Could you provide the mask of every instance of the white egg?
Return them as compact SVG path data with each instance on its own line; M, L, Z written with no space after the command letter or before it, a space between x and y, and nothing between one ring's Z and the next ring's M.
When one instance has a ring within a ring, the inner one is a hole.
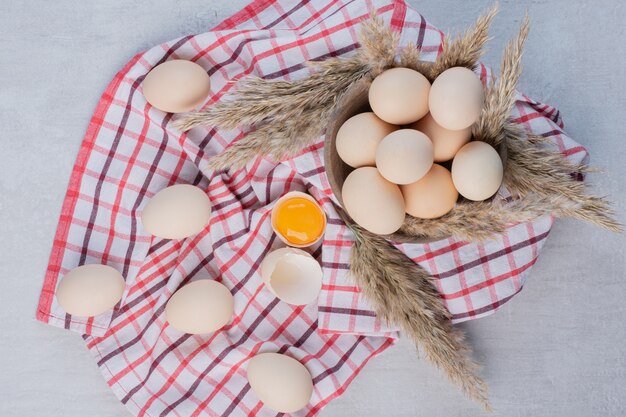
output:
M458 192L454 187L450 172L442 166L434 163L431 169L424 177L414 183L400 186L403 194L407 213L415 217L429 219L441 217L453 209L458 198Z
M341 159L350 166L355 168L363 166L375 166L375 160L376 150L381 140L390 133L397 129L397 127L384 121L379 118L372 112L364 112L356 115L345 121L338 131L336 137L336 146L337 152Z
M145 77L142 85L144 97L154 107L165 112L178 113L191 111L202 104L208 96L210 91L210 81L207 71L196 63L186 60L170 60L154 67Z
M144 227L151 235L167 239L182 239L196 234L203 230L208 224L211 212L211 204L208 196L202 189L188 184L178 184L166 188L158 192L146 205L141 215L141 220Z
M433 144L434 162L442 162L451 160L461 147L471 140L471 127L459 130L448 130L437 124L430 113L412 125L410 127L426 134Z
M399 67L386 70L373 80L368 93L369 103L374 113L381 119L386 122L397 125L402 125L414 122L423 117L428 111L428 99L430 87L430 83L425 76L413 69Z
M112 308L120 301L125 287L124 277L115 269L106 265L90 264L74 268L62 278L56 290L56 296L58 304L68 313L76 316L89 317L99 315Z
M351 172L345 180L342 189L343 206L347 212L358 225L375 234L392 234L400 228L405 218L405 207L403 197L399 187L385 179L375 167L362 167Z
M299 249L286 247L272 251L265 257L261 264L261 277L265 284L276 297L289 304L296 305L304 305L312 303L317 299L322 286L322 270L320 264L309 254Z
M187 284L174 293L167 303L165 310L166 320L172 327L184 333L197 334L211 333L220 329L230 321L233 314L234 306L233 296L227 287L220 283L209 279L201 279Z
M402 129L391 133L384 138L378 147L376 155L376 166L383 177L389 181L396 184L407 184L412 183L418 180L428 172L432 166L434 157L433 145L429 138L423 133L413 129Z
M454 159L452 165L452 179L455 187L462 196L470 200L477 201L482 201L487 199L496 193L500 187L503 177L503 166L502 161L497 151L487 143L479 141L474 141L468 143L459 150Z
M276 353L261 353L252 358L249 362L247 368L247 378L252 390L259 398L265 406L275 411L283 413L292 413L305 408L310 401L313 391L313 385L312 376L305 366L297 360L285 355Z
M472 71L463 67L454 67L445 71L436 78L431 87L429 95L429 106L432 117L442 127L449 130L457 130L466 129L477 121L484 104L484 87L479 77Z

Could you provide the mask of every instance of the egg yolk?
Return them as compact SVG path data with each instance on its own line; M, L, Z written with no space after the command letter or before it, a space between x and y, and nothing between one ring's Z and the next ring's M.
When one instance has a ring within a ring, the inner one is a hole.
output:
M276 208L274 224L277 231L289 242L293 244L302 245L310 244L316 241L323 233L325 226L325 221L324 216L319 206L310 200L300 197L293 197L282 202Z

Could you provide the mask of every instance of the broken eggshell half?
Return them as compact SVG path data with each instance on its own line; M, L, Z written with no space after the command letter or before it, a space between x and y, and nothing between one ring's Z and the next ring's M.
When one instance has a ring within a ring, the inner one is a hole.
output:
M304 251L296 248L287 247L272 251L266 256L261 264L261 276L264 283L273 294L281 300L291 305L305 305L314 302L317 298L322 286L322 269L320 265L311 255Z

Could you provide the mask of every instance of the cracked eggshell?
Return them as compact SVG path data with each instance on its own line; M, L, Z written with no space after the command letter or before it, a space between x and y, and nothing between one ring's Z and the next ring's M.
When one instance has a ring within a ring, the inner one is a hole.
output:
M310 401L313 391L312 376L306 367L297 360L287 355L276 353L261 353L253 357L249 362L247 368L247 378L251 388L265 406L275 411L285 413L291 413L305 408Z
M299 249L287 247L272 251L265 257L261 264L261 278L270 291L277 297L288 304L297 305L305 305L314 302L317 298L322 286L322 269L319 263L309 254Z
M184 184L178 184L166 188L155 194L146 205L141 215L141 221L145 229L151 234L157 237L167 239L182 239L196 234L203 230L209 222L211 211L211 205L210 200L206 193L201 189L192 185Z
M115 269L109 266L97 264L90 264L77 267L68 272L61 280L56 290L57 303L68 313L75 316L88 317L99 315L112 308L121 300L125 286L125 281L121 274Z
M192 334L203 334L217 331L228 323L233 315L234 307L233 297L229 289L221 283L208 279L201 279L187 284L174 293L168 301L165 310L166 320L172 327L182 332Z
M274 232L282 242L290 246L298 248L303 248L311 246L317 243L323 238L327 221L326 214L317 201L311 195L297 191L290 191L278 199L273 206L271 213L271 225ZM298 244L290 241L280 233L277 227L277 211L281 204L287 200L296 197L300 197L312 202L318 208L323 220L322 232L320 234L315 240L305 244Z

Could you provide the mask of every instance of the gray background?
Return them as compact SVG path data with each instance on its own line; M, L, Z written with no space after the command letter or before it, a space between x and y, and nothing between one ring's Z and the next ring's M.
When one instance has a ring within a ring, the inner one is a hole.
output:
M34 321L35 308L67 182L82 137L97 100L112 76L136 53L171 38L204 31L245 5L245 0L214 1L188 0L27 1L1 0L0 5L0 121L1 130L0 175L0 415L26 417L108 417L129 415L111 393L79 336ZM523 292L493 316L463 325L481 362L498 416L626 416L626 360L624 354L626 330L625 236L614 235L577 222L558 221ZM504 43L515 33L526 8L531 13L532 29L526 49L521 87L530 96L557 106L563 113L568 133L591 150L592 162L606 171L591 178L598 192L614 199L622 221L626 210L625 170L626 140L625 24L626 7L622 1L500 1L501 11L494 24L486 63L497 67ZM418 359L408 341L402 341L370 363L342 397L329 404L322 416L446 416L482 416L478 408L466 400L427 362ZM434 24L444 30L465 28L491 2L489 0L408 1Z

